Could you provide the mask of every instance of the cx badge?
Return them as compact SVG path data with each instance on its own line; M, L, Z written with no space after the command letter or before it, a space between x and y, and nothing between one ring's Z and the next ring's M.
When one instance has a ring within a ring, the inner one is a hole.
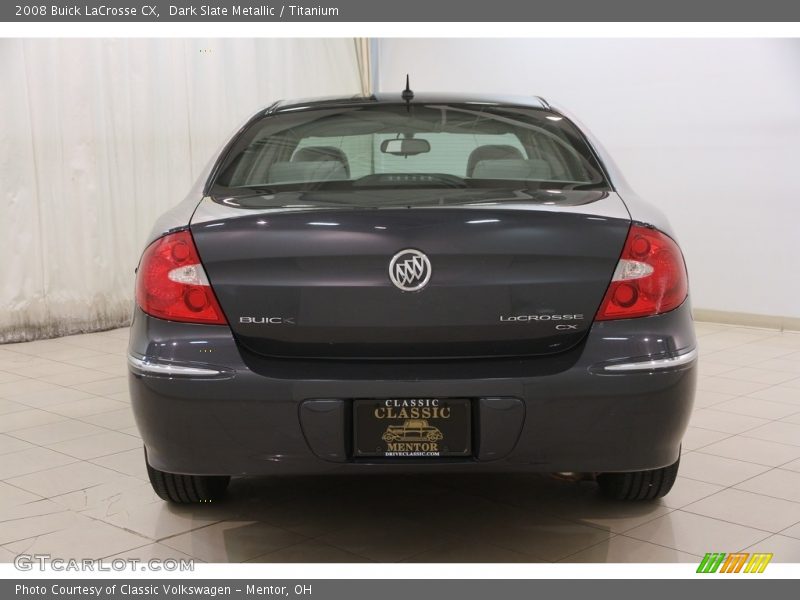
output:
M425 287L429 282L431 275L431 266L430 261L426 255L420 251L413 249L408 249L398 252L391 260L389 266L389 275L392 282L398 289L409 292L418 291Z

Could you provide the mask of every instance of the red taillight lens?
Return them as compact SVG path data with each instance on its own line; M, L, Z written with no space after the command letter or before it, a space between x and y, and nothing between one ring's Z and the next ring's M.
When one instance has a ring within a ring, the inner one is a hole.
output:
M688 294L688 279L682 255L676 243L668 236L656 230L634 225L630 228L620 260L615 271L610 285L596 316L596 320L622 319L654 315L672 310L682 304Z
M209 283L189 231L180 231L160 238L154 242L145 250L137 273L136 286L136 302L143 311L152 316L174 321L213 324L226 324L227 322Z

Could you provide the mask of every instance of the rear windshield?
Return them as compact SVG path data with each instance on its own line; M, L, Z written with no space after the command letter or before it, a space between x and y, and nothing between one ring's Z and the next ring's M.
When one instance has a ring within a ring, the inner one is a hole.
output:
M375 188L448 187L509 188L607 189L608 185L597 162L581 134L567 119L548 111L512 106L464 104L378 104L366 106L331 107L283 112L256 120L237 139L225 157L212 187L212 194L230 196L312 190L357 190Z

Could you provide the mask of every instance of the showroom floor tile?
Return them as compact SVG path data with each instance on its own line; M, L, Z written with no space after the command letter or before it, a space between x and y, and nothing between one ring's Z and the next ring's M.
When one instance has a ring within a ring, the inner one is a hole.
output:
M300 542L304 540L301 536L262 522L232 521L226 521L198 528L191 532L164 539L163 544L206 562L243 562L256 557Z
M597 497L595 484L528 475L277 478L234 479L227 500L213 504L178 508L159 501L147 482L140 441L130 409L125 372L127 329L0 346L0 561L11 561L18 552L44 552L60 558L109 557L194 559L199 561L308 562L397 561L422 562L695 562L707 551L769 551L781 562L800 561L800 334L697 322L701 361L695 410L685 440L681 471L671 494L651 504L612 503Z
M689 512L776 533L786 529L800 521L800 503L765 496L760 494L731 489L725 489L719 493L685 506L682 510Z
M685 552L620 535L616 535L608 540L579 552L567 558L564 562L663 562L684 562L695 563L699 562L699 557Z

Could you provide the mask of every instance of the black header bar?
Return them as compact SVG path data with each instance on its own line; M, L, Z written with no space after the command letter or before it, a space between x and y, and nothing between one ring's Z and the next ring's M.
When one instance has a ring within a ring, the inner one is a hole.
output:
M0 5L0 22L317 22L752 22L800 22L800 3L784 0L616 0L503 0L291 0L287 3L227 0L193 1L169 0L46 0L39 2L27 0L5 0Z

